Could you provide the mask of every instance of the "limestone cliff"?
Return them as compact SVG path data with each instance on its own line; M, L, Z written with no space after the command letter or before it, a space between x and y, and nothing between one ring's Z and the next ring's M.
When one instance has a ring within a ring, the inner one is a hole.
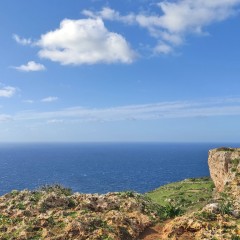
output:
M239 199L240 191L240 148L218 148L209 151L209 156L208 161L210 173L211 177L214 182L216 189L217 192L227 192L227 193L232 195Z

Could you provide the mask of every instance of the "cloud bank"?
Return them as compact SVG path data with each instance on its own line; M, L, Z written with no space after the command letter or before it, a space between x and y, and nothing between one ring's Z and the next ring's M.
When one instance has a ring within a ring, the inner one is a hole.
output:
M52 121L52 119L59 122L78 121L88 122L125 121L150 120L177 118L211 117L222 116L240 116L240 98L225 98L221 99L213 99L197 101L193 102L189 101L184 101L164 102L149 104L145 104L122 106L106 108L91 108L77 107L64 109L56 111L44 112L37 112L31 111L19 113L13 118L16 120L41 120Z

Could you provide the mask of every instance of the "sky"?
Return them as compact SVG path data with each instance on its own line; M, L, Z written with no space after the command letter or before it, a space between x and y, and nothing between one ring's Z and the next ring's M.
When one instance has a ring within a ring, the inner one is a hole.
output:
M111 0L107 1L97 0L0 0L0 142L235 142L239 142L240 135L240 0Z

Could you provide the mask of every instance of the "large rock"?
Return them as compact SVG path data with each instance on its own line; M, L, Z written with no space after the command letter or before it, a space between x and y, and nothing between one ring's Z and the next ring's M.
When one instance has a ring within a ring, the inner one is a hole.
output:
M208 161L210 173L211 177L214 182L216 189L217 192L221 192L228 189L232 191L234 188L234 191L239 191L240 181L240 148L218 148L209 151L209 156Z

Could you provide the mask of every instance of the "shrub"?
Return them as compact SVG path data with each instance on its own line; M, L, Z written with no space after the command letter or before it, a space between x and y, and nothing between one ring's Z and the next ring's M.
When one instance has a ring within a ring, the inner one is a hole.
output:
M71 198L69 198L69 200L68 207L71 208L75 207L76 206L76 202Z
M201 211L203 212L197 213L197 217L201 220L214 221L218 218L216 218L216 214L206 211Z
M230 214L232 210L232 204L229 202L222 202L221 204L220 202L219 210L222 215L226 214Z
M39 201L41 198L42 194L41 193L37 191L33 191L31 196L30 201L34 202L35 203L39 202Z
M164 216L167 218L173 218L173 217L181 215L183 212L183 210L179 207L178 207L171 203L170 203L166 205L164 209Z
M231 240L240 240L240 236L235 235L233 236L232 236Z
M21 210L25 210L26 208L22 202L20 202L17 206L18 209Z
M121 195L123 197L135 197L135 192L131 191L125 191L127 192L122 192Z
M238 158L236 158L232 160L232 163L236 168L240 162L240 159Z
M225 147L224 147L217 148L217 151L227 151L232 152L235 150L233 148Z
M72 190L69 188L67 188L59 184L56 184L52 185L45 185L39 188L41 189L38 190L43 191L50 193L48 192L54 192L58 194L62 194L66 196L69 196L73 194Z

